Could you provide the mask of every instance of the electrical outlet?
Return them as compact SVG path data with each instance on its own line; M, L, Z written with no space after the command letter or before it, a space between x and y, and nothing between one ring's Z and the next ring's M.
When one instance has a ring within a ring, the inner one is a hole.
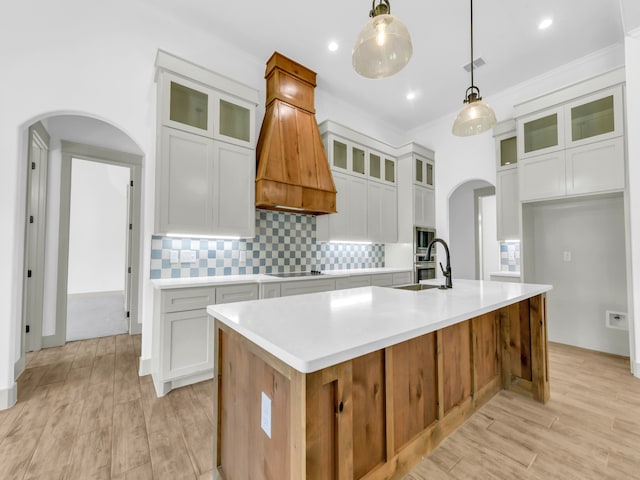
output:
M171 264L175 264L179 263L179 251L177 250L171 250L170 253L170 262Z
M196 251L192 250L181 250L180 253L180 263L194 263L196 260Z
M563 260L566 262L570 262L572 259L572 255L570 251L564 251L563 254Z
M268 437L271 438L271 400L263 391L261 394L261 427Z

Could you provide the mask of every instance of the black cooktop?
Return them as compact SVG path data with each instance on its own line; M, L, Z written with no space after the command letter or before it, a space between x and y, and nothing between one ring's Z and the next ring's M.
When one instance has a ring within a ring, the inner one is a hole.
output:
M314 276L318 276L323 275L322 271L313 270L309 271L295 272L273 273L266 274L268 275L281 278L302 277Z

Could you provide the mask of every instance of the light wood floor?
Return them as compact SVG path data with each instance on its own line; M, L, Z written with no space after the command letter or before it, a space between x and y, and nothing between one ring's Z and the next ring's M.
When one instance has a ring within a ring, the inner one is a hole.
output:
M19 401L14 407L0 412L0 480L24 479L209 479L212 475L212 385L210 381L175 390L163 398L156 398L150 377L137 377L137 363L140 353L140 337L119 336L69 343L65 346L28 354L26 370L19 379ZM475 479L640 479L640 380L630 376L627 359L551 344L551 400L544 406L509 392L501 392L418 465L404 480Z

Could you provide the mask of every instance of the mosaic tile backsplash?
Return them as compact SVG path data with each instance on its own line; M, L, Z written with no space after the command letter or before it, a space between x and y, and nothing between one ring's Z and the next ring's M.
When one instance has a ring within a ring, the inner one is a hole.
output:
M520 252L520 242L500 242L500 270L504 272L519 272L521 263Z
M228 240L192 238L174 238L159 236L152 236L151 255L151 279L266 273L280 273L292 271L324 270L384 267L384 244L339 244L320 242L316 240L316 216L256 210L256 236L252 239ZM183 263L171 263L171 250L179 252L185 250L195 251L196 257L195 262Z

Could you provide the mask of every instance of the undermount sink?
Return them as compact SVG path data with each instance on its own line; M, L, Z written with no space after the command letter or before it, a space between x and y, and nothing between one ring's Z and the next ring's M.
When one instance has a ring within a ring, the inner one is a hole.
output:
M395 286L392 288L401 289L415 291L427 290L428 289L438 288L440 287L436 285L426 284L421 284L417 283L419 284L410 284Z

